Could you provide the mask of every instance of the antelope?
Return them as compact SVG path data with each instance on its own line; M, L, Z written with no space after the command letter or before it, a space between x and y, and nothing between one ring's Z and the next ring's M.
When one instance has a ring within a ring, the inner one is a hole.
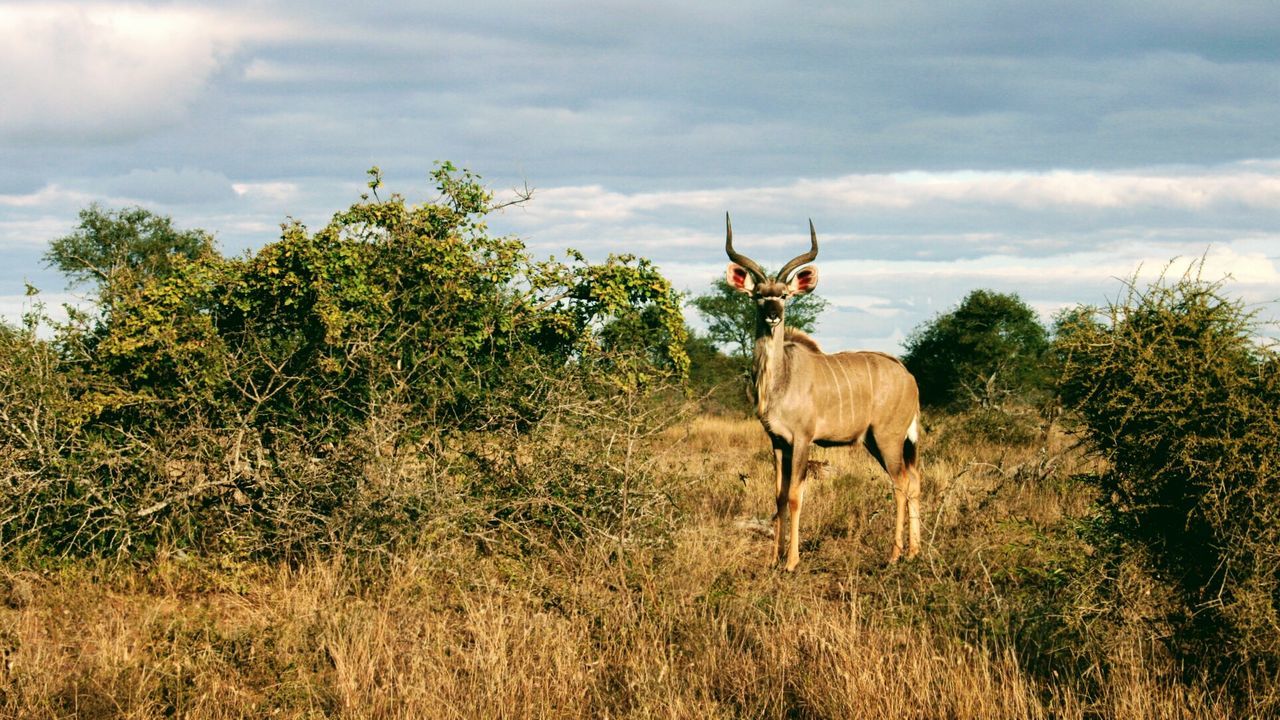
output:
M909 521L907 559L917 556L920 541L919 398L916 380L900 361L890 355L869 351L824 353L808 335L784 325L786 299L813 291L819 276L813 264L819 250L816 232L810 219L811 249L787 262L773 278L769 278L759 264L734 250L730 217L726 214L727 281L734 289L750 296L757 306L753 367L756 413L773 447L777 508L772 520L776 545L771 549L770 564L780 564L783 547L787 547L785 571L793 571L799 563L799 521L810 448L815 445L822 447L862 444L892 479L897 518L888 562L896 562L903 553L904 525ZM789 518L789 544L781 533L784 514Z

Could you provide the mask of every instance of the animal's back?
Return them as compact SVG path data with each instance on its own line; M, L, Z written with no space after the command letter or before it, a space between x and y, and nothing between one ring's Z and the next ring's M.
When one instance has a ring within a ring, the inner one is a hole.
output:
M838 444L862 441L869 427L881 437L904 435L918 412L918 389L914 379L900 360L889 354L876 351L845 351L811 356L814 369L813 403L824 408L816 428L818 437L825 441Z
M905 366L900 359L893 355L879 351L863 350L850 350L827 354L823 352L817 342L811 337L802 331L792 328L787 328L785 332L786 341L814 353L821 354L827 357L836 358L848 356L856 357L861 356L878 356L878 361L885 360L902 367L905 371Z

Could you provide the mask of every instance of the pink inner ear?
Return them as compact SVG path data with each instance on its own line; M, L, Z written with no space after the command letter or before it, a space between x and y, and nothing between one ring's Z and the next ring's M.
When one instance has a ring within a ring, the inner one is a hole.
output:
M736 287L741 288L745 286L745 281L747 273L745 269L741 268L733 268L733 281Z
M807 290L812 288L814 284L814 273L809 270L804 270L796 275L798 289L803 290Z

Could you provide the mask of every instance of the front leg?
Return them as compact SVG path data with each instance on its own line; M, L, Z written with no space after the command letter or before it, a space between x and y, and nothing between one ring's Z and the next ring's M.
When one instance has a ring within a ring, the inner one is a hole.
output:
M779 564L783 550L782 519L785 507L786 485L785 475L790 471L784 470L790 462L790 450L782 443L775 439L773 443L776 509L772 519L773 539L769 563L772 567Z
M790 533L787 560L785 570L789 572L794 571L799 562L799 528L805 476L807 471L809 448L807 443L798 442L792 447L790 462L786 467L787 477L784 483L786 487L786 502L788 509ZM784 501L780 494L779 505Z

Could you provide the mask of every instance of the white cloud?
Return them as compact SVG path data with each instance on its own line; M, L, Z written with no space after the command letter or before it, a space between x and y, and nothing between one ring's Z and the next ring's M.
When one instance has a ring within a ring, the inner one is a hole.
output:
M0 218L0 251L32 252L36 249L42 248L52 239L70 233L74 221L65 217L54 215L37 214L33 217L25 218ZM8 268L9 272L5 273L5 281L37 268L18 268Z
M1256 295L1258 291L1269 291L1272 297L1280 295L1280 273L1272 259L1262 252L1243 251L1233 247L1209 247L1201 256L1180 256L1173 258L1154 256L1143 259L1137 274L1140 281L1151 281L1163 274L1167 278L1174 278L1189 273L1209 281L1226 280L1233 289L1242 294ZM1273 247L1280 246L1280 234L1272 239Z
M30 193L8 194L0 194L0 207L19 208L49 208L61 206L74 206L78 204L86 204L91 196L81 192L64 188L56 184L50 184Z
M283 203L292 201L299 197L299 189L296 183L284 181L268 181L264 182L240 182L232 184L232 188L238 197L253 199L260 199L276 203Z
M595 186L560 187L542 191L524 213L526 223L582 222L617 222L669 211L722 212L725 208L744 207L759 215L798 207L840 209L868 208L903 211L941 203L994 205L1034 211L1086 209L1114 210L1135 209L1161 209L1198 210L1235 207L1280 211L1280 168L1271 163L1252 162L1197 172L1151 170L1136 172L1110 171L916 172L848 175L827 179L805 179L779 185L680 192L646 192L626 194Z
M914 173L892 177L889 183L901 186L899 196L909 198L912 204L934 200L980 202L1031 209L1062 208L1161 208L1196 209L1233 204L1254 208L1280 209L1280 174L1246 166L1236 166L1204 173L1152 172L1139 173L1072 171L993 173Z
M43 304L42 313L55 322L66 322L68 318L66 306L88 311L93 307L83 296L70 293L42 293L33 296L21 295L0 295L0 321L15 326L21 325L24 314L33 311L37 303ZM50 329L47 325L42 325L36 333L47 336Z
M296 65L289 65L260 58L256 58L245 66L243 73L244 79L251 82L286 82L310 79L312 76L304 66Z
M214 74L248 35L265 31L263 22L243 16L187 7L107 3L0 4L0 87L4 88L4 102L0 103L0 137L86 140L134 136L180 119Z

